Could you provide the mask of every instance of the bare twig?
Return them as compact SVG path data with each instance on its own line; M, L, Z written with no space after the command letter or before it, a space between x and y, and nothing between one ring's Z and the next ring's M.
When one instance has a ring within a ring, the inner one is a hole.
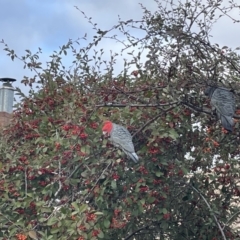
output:
M193 38L197 40L204 45L209 47L210 48L215 52L218 53L218 49L216 49L209 43L208 43L201 39L197 36L196 37L192 36ZM231 64L231 65L234 69L236 71L239 73L240 73L240 71L236 65L235 67L235 65L231 60L230 58L223 54L220 55L227 61L227 62Z
M145 226L141 228L140 228L132 233L126 237L125 236L124 240L128 240L129 239L137 233L145 229L147 229L152 225L149 225Z
M178 101L173 102L164 104L126 104L112 103L108 103L96 105L96 107L154 107L169 106L174 105L178 103Z
M83 162L82 164L78 164L74 169L69 175L67 178L67 179L71 179L70 178L79 168L79 167L83 165ZM86 160L89 158L84 159Z
M139 133L140 132L146 127L158 118L162 115L162 112L156 116L155 117L151 119L147 122L133 134L132 137L133 137Z
M87 200L86 199L92 191L96 186L99 181L103 175L112 163L111 161L103 171L96 181L91 189L85 197L83 201Z
M212 111L208 108L203 107L199 107L191 104L192 103L184 102L180 102L187 107L188 107L193 110L198 112L202 112L207 114L212 115ZM234 113L233 118L237 119L240 119L240 116L236 114L235 115Z
M127 104L111 103L106 103L104 104L96 105L96 107L156 107L159 105L157 104Z
M227 240L222 227L221 226L217 218L212 209L210 205L207 201L206 199L199 190L198 191L195 187L191 186L193 190L197 192L201 197L204 201L212 214L217 225L221 233L224 240Z
M59 187L57 191L54 195L56 197L61 190L62 188L61 177L60 179L61 171L61 162L59 159L59 179L58 184L59 182Z
M181 103L185 106L193 110L198 112L202 112L210 115L212 114L212 111L208 108L199 107L191 104L191 103L186 102L182 101Z
M2 216L12 224L18 228L21 229L16 223L12 221L0 212L1 217Z
M222 229L224 230L224 229L231 220L233 218L238 214L240 213L240 211L237 212L230 217L224 225Z
M25 197L27 197L27 186L28 188L27 183L27 168L25 168Z
M120 92L126 96L130 99L137 101L143 104L147 104L149 103L145 101L140 99L139 97L136 97L127 93L120 88L119 88L116 86L114 86L115 89Z
M154 121L162 115L162 114L171 110L176 107L174 106L172 107L171 107L167 109L158 108L162 111L162 112L154 117L154 118L151 119L146 123L131 136L133 137L143 130L143 129ZM177 105L179 105L178 103Z
M61 209L63 205L60 205L62 206L54 207L54 209L50 215L45 219L44 220L43 222L45 222L49 220L54 214L55 213ZM35 225L32 229L34 230L39 224L39 223Z
M177 106L173 106L166 109L164 109L159 106L158 108L165 113L172 110L173 109L179 105L181 104L179 103L177 104L175 105Z

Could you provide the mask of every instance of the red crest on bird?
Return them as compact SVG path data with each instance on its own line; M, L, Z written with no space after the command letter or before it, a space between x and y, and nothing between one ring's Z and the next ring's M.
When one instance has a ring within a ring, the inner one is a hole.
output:
M108 120L103 123L102 131L104 135L108 134L109 135L113 127L113 125L111 121Z

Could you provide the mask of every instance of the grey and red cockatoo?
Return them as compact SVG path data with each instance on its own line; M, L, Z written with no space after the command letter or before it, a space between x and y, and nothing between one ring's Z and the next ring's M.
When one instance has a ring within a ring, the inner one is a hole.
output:
M124 127L117 124L113 123L110 121L105 121L102 128L102 131L105 136L109 136L112 143L114 145L117 147L122 149L126 154L129 157L136 163L137 163L139 158L135 152L134 146L132 141L132 137L129 131Z
M210 99L211 106L215 109L218 117L221 121L222 124L225 129L232 132L233 130L234 120L233 122L233 117L235 110L235 100L234 93L230 90L226 88L220 87L214 87L210 86L206 88L204 92L206 96L208 96Z

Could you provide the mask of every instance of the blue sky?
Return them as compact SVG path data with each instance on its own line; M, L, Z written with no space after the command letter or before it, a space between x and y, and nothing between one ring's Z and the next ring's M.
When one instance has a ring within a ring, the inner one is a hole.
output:
M70 39L74 40L83 36L86 32L90 37L93 33L92 27L82 15L74 6L76 6L83 11L96 22L101 29L108 29L117 23L119 14L122 20L135 19L141 19L142 14L142 10L138 3L143 3L149 10L156 11L156 3L152 0L123 0L119 1L109 0L43 0L0 0L0 40L3 39L18 55L22 56L26 48L33 52L37 51L38 47L42 48L43 54L41 59L43 62L48 60L48 56L55 50L57 50ZM240 45L240 24L232 24L230 20L221 19L213 30L214 41L222 45L227 45L234 48ZM20 82L24 75L28 75L33 74L29 71L23 69L23 65L20 61L16 60L12 62L3 50L4 46L0 43L0 77L12 77L18 79L14 85L19 87L26 92L27 90ZM107 50L112 50L117 53L120 49L115 43L106 41L104 47ZM239 12L232 12L233 15L239 16Z
M48 60L53 51L58 49L70 39L75 40L87 33L90 41L93 33L92 27L83 16L75 7L76 6L90 17L92 17L94 22L97 22L99 27L103 29L108 29L117 23L118 15L121 15L122 19L126 20L133 17L141 18L142 11L138 3L141 1L131 0L117 1L105 0L101 1L97 0L80 1L76 0L20 0L0 0L0 39L7 43L10 49L14 49L18 56L23 56L26 49L36 52L39 46L42 50L43 54L41 58L43 62ZM32 72L23 69L23 64L17 60L12 61L3 50L4 46L2 43L0 46L0 77L9 77L16 78L17 82L13 85L19 87L24 91L25 86L20 83L24 75L30 76ZM106 44L110 48L115 50L117 46ZM155 5L154 1L148 6L153 9Z

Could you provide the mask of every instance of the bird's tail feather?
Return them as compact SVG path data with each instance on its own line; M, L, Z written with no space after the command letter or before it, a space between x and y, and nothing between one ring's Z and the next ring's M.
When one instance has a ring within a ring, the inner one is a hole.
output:
M232 117L227 116L223 116L222 114L221 118L221 122L224 128L227 130L232 132L233 130L234 121L233 121Z
M126 151L127 150L123 150L127 155L130 159L131 158L136 164L138 162L139 158L135 152L131 153Z
M139 159L136 153L134 152L132 153L128 153L128 156L136 163L137 163Z

